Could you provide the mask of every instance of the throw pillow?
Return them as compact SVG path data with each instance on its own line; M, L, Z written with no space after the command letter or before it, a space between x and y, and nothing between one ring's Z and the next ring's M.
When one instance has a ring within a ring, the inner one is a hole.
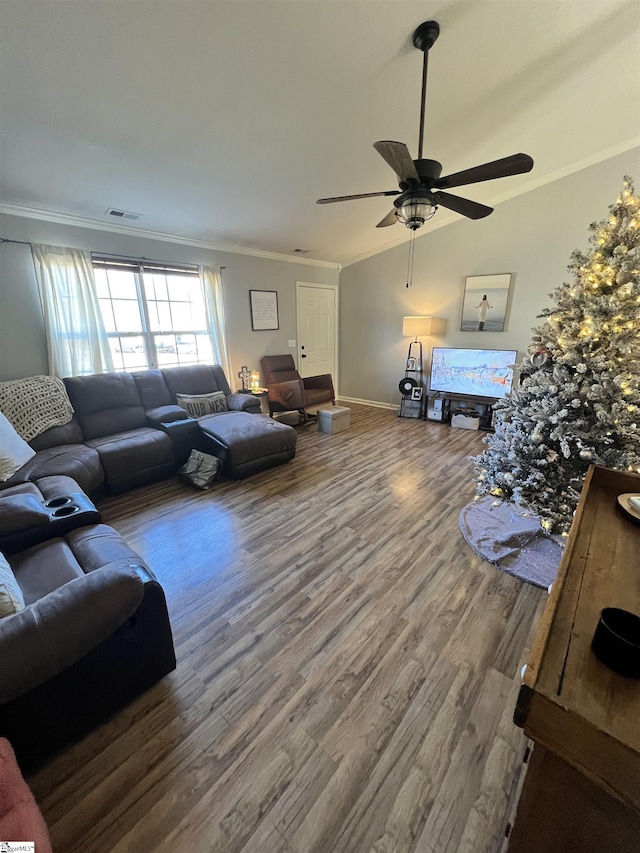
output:
M9 420L0 412L0 481L6 481L35 455L35 451L18 434Z
M24 609L25 607L24 597L11 568L5 557L0 552L0 618L14 614Z
M228 410L226 395L222 391L201 395L196 395L176 394L176 398L178 405L185 409L190 416L195 418L210 414L224 412Z

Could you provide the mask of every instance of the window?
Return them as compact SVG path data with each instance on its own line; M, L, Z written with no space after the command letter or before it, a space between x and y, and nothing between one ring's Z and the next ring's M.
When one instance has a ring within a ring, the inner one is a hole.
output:
M112 355L115 370L137 370L152 367L167 367L200 363L214 362L211 339L207 327L206 310L202 283L197 267L176 267L164 264L114 259L103 256L92 256L98 300Z

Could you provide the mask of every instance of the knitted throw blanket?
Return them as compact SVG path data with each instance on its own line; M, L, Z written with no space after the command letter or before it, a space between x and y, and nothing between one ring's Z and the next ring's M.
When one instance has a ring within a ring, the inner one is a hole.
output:
M12 424L16 431L24 440L28 441L52 427L64 425L70 421L74 412L62 380L52 376L34 376L22 379L0 382L0 410Z

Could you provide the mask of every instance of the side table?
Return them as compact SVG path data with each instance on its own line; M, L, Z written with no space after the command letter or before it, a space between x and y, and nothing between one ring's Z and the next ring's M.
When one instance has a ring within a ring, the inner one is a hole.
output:
M264 388L259 388L257 389L243 389L238 391L238 393L243 393L250 394L259 399L260 409L262 414L271 415L269 401L268 389Z

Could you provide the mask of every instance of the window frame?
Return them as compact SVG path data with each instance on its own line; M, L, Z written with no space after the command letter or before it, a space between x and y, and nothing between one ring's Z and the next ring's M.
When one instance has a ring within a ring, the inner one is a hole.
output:
M154 299L148 300L144 278L146 274L176 275L196 279L202 292L202 279L197 265L177 264L92 253L91 260L94 271L103 270L108 274L108 270L127 271L132 274L132 282L135 287L141 331L120 331L117 327L114 300L110 291L108 299L111 305L115 331L105 331L110 347L113 340L142 339L145 364L127 366L120 347L118 359L112 351L112 355L118 363L113 369L118 372L165 368L189 364L204 364L212 361L213 343L207 321L204 293L202 294L203 322L202 327L197 329L172 329L155 331L152 327L149 308L149 301L159 303L154 285ZM160 361L156 339L163 336L172 336L175 341L175 360L171 362ZM191 336L196 344L196 358L187 361L179 358L179 340L180 336ZM199 359L197 342L199 336L205 336L210 350L203 359ZM172 325L173 321L172 302L167 288L167 299ZM105 297L97 297L101 309Z

